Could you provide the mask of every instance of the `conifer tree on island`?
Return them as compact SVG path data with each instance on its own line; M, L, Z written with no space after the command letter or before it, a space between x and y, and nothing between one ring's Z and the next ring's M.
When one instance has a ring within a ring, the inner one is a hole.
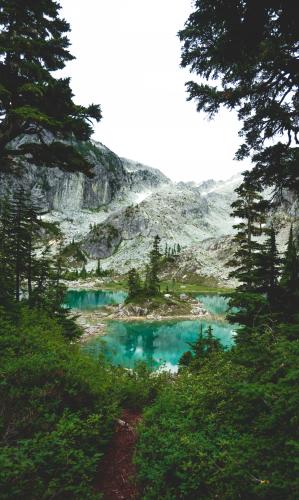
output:
M158 274L160 269L160 260L162 256L160 249L160 243L161 239L160 239L159 235L156 235L153 242L153 246L150 255L150 263L147 271L145 287L148 295L154 296L158 294L160 290L160 282Z
M70 30L69 24L59 16L60 4L53 0L26 1L12 0L0 0L0 25L1 29L0 60L0 170L11 170L15 156L22 156L38 165L57 166L65 170L78 171L91 175L90 165L72 144L72 140L88 140L93 132L91 121L101 119L100 107L94 104L84 107L74 103L69 78L56 78L52 73L65 67L65 63L75 58L68 51L69 41L66 35ZM18 148L13 141L24 134L28 137ZM64 141L70 141L67 145Z

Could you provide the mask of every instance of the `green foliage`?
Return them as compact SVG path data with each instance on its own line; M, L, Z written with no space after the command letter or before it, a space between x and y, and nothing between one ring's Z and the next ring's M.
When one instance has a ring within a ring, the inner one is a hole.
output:
M81 264L86 264L87 262L86 256L85 256L80 247L80 244L73 241L69 244L64 247L61 252L61 256L65 259L65 263L70 263L71 261L72 267L78 266L79 267L83 265Z
M150 263L146 265L146 273L145 280L142 286L139 274L134 268L129 271L128 276L128 282L129 294L126 302L144 300L147 298L156 298L160 296L160 284L159 273L161 266L162 255L160 251L160 237L157 235L154 239L152 249L150 253Z
M46 240L47 239L51 239L53 238L59 240L62 238L62 232L59 226L59 222L51 222L43 220L39 220L39 225L41 229L41 231L44 231Z
M150 255L150 263L147 267L146 276L144 287L148 296L154 296L160 294L160 286L159 273L161 265L161 259L162 255L160 251L160 236L156 235L153 242L153 246Z
M101 117L100 107L94 104L84 107L74 103L69 78L55 78L53 73L64 68L66 62L72 60L73 56L68 51L69 41L66 35L70 30L69 24L59 17L60 4L52 0L42 0L38 2L20 2L16 0L3 0L1 3L0 18L2 33L1 37L0 108L1 113L0 128L0 154L2 170L10 169L15 157L26 155L26 159L40 165L53 166L72 171L79 171L91 175L90 165L83 154L70 144L66 144L65 140L88 140L92 132L91 119L99 121ZM16 149L11 142L20 135L30 136L31 142L27 141Z
M236 189L238 197L232 204L233 211L232 215L242 221L232 226L237 230L237 234L235 235L233 240L236 245L236 250L232 259L227 264L234 268L229 277L237 278L241 283L238 289L249 291L255 289L255 270L257 265L256 260L256 255L260 250L261 246L257 239L263 234L266 220L266 212L268 205L256 188L248 183L244 183Z
M246 347L226 353L218 351L210 354L196 374L184 369L172 383L167 385L157 401L146 412L140 430L136 461L144 499L162 499L218 498L230 500L234 498L267 499L296 498L299 486L298 477L297 443L298 439L299 372L298 368L299 342L288 342L277 335L256 335Z
M193 343L189 343L191 348L192 352L188 351L183 354L179 361L179 368L188 367L192 371L198 371L198 370L206 360L208 358L214 353L224 350L219 340L213 337L212 333L213 329L210 325L204 333L202 330L202 325L201 330L198 337L197 341Z
M133 370L128 370L121 367L107 367L110 371L111 382L113 385L116 397L122 406L126 408L138 409L140 410L152 404L165 386L174 379L173 377L168 371L154 372L147 366L145 362L137 362Z
M102 269L101 266L100 259L98 259L97 266L97 267L94 273L94 276L99 277L106 277L111 276L113 275L113 271L108 269Z
M162 263L166 264L170 262L170 263L175 262L182 249L181 245L179 244L174 244L172 247L170 246L166 243L163 256Z
M237 154L237 158L243 158L256 151L254 158L256 165L247 176L252 181L258 181L267 186L274 186L278 194L283 187L298 191L298 118L298 27L295 20L298 6L296 0L285 1L259 2L232 0L197 0L194 5L194 9L180 34L180 38L183 43L182 64L200 77L200 83L193 81L187 83L189 99L196 101L198 111L203 111L212 116L216 114L222 106L237 110L239 118L244 123L240 133L244 141ZM276 139L278 135L286 139L284 144ZM275 143L269 146L268 139L273 139Z
M103 364L97 364L79 353L78 347L67 344L62 338L62 328L57 321L49 318L46 313L30 310L24 307L17 307L10 314L0 311L0 364L1 368L0 383L0 464L0 495L2 499L17 498L42 498L68 499L96 498L91 487L99 461L113 430L113 423L117 413L117 401L109 372Z
M138 296L141 292L142 288L141 287L141 282L139 274L136 270L135 268L134 268L129 271L128 276L128 296L127 300L129 301L134 298Z

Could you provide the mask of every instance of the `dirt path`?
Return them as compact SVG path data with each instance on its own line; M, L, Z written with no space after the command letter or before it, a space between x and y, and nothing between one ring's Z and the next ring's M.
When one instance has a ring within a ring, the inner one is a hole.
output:
M135 467L132 461L133 457L136 440L136 434L135 430L137 425L141 418L140 413L130 410L124 410L121 419L118 421L115 434L108 448L102 463L100 471L101 478L96 487L97 491L102 492L104 500L138 500L138 493L135 481Z

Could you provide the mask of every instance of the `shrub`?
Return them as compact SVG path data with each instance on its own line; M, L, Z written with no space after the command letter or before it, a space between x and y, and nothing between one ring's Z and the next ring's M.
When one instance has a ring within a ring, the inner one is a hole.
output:
M23 307L9 314L0 310L0 485L0 497L4 499L15 498L50 499L83 499L95 498L91 484L94 479L97 465L113 430L115 418L118 413L115 392L109 372L105 366L97 363L80 353L78 346L69 344L63 339L61 326L41 311L34 311Z
M140 431L136 460L144 499L194 499L198 498L230 500L234 498L249 499L297 499L299 488L298 469L298 446L299 370L298 366L299 342L290 342L280 339L268 343L260 339L246 350L246 368L244 362L244 354L236 349L231 353L214 352L196 373L184 369L172 384L168 384L151 408L147 409Z

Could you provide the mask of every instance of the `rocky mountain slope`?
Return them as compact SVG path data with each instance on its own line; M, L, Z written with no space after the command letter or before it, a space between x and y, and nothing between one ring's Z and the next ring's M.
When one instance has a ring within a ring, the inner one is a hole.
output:
M94 166L94 177L90 179L79 173L71 173L24 164L23 175L17 177L2 174L0 178L0 196L9 190L14 191L20 184L27 187L40 207L44 221L59 223L62 232L64 245L69 245L74 241L87 260L87 269L95 269L100 258L102 268L115 270L119 274L125 273L132 267L143 268L147 260L154 235L160 234L162 251L166 245L171 248L179 244L182 250L176 259L175 266L169 267L169 275L180 279L206 276L221 284L228 283L228 270L224 265L232 251L231 240L233 220L229 215L231 211L230 205L235 196L234 189L241 183L241 176L236 176L226 181L208 180L200 184L190 183L174 183L158 170L127 159L121 158L99 142L77 144L78 149L87 156ZM70 267L82 266L82 259L78 263L73 257L70 261ZM54 236L51 242L54 252L58 242Z

